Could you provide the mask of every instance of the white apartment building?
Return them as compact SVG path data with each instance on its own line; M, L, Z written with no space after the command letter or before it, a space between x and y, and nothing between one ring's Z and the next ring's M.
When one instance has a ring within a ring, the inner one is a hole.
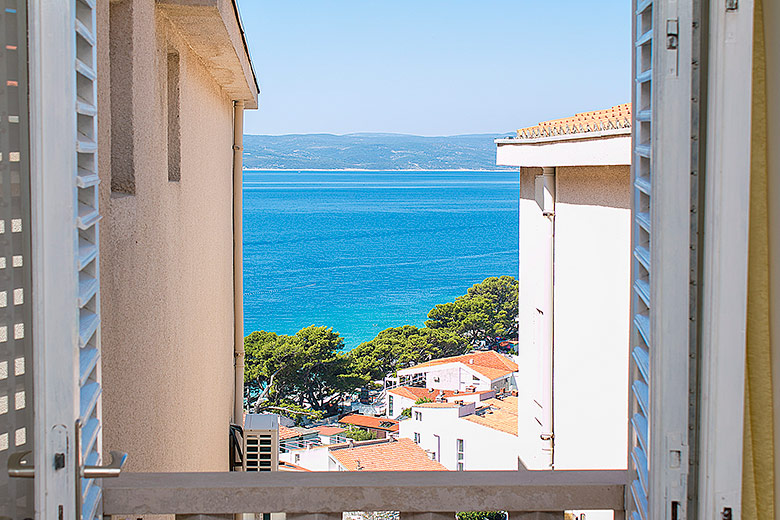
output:
M388 389L386 394L384 410L387 417L397 419L405 410L409 409L419 401L423 400L427 400L435 402L477 402L495 397L497 391L493 390L484 390L476 392L464 392L449 390L439 390L431 388L425 388L405 386Z
M520 239L520 266L518 412L521 464L530 469L615 469L626 468L629 328L631 252L631 105L626 103L606 110L585 113L519 130L516 138L497 140L497 164L519 166L521 187L519 227Z
M518 470L519 445L517 434L517 398L513 396L506 396L502 398L491 398L479 403L423 403L412 407L412 417L400 422L400 439L412 439L435 460L449 470Z
M487 390L508 391L515 389L517 385L515 375L518 369L518 364L504 356L493 351L481 351L464 355L438 359L433 360L404 369L398 370L397 374L401 385L423 386L428 389L434 389L464 392L474 392Z

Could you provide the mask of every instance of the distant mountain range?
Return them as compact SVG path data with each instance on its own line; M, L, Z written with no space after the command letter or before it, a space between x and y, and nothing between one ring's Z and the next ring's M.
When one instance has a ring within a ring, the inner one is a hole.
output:
M507 169L495 165L496 151L495 138L506 137L513 134L475 134L435 137L400 134L376 133L357 133L344 135L324 134L254 135L244 135L244 167L248 169L343 169L400 170L418 169L425 170L486 170Z

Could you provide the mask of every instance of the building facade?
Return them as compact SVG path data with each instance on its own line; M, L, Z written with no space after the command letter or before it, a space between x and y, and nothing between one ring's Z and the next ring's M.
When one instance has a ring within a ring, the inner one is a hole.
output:
M497 140L497 163L520 168L520 237L519 368L519 433L522 463L530 469L624 468L626 464L627 382L631 262L630 105L620 105L610 109L585 113L519 130L516 138Z

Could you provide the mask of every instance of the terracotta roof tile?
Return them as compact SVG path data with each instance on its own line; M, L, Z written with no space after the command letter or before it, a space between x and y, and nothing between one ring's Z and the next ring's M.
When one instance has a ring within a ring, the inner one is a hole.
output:
M505 356L493 351L481 351L459 356L436 359L405 369L399 370L399 374L406 371L452 363L460 363L466 365L471 369L493 380L503 377L518 370L518 365Z
M367 428L371 428L394 432L399 430L399 422L388 418L367 416L358 414L351 414L341 418L338 422L342 424L352 425Z
M318 431L320 435L329 436L333 435L337 435L345 431L345 428L334 426L323 425L313 428L314 430Z
M279 439L284 440L294 438L303 435L298 431L294 429L286 427L282 425L279 425Z
M364 445L356 445L351 447L331 449L328 454L348 471L446 471L445 467L430 458L426 452L410 439L403 438L379 443L370 441Z
M517 130L517 137L521 139L530 139L560 135L575 134L631 127L631 103L614 106L608 109L579 113L569 117L542 122L537 125Z
M518 435L518 398L513 396L508 396L501 399L495 398L486 400L482 402L484 406L475 413L462 418L471 422L497 430L514 435Z
M432 403L423 403L415 406L415 407L430 408L458 408L461 406L456 403L450 403L434 402Z

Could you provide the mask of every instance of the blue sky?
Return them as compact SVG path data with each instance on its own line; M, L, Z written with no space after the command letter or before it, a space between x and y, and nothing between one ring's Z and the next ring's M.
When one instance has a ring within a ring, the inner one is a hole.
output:
M474 133L502 133L538 122L630 101L630 0L317 0L238 0L261 92L259 110L246 113L245 131L252 134L390 132L435 135Z

